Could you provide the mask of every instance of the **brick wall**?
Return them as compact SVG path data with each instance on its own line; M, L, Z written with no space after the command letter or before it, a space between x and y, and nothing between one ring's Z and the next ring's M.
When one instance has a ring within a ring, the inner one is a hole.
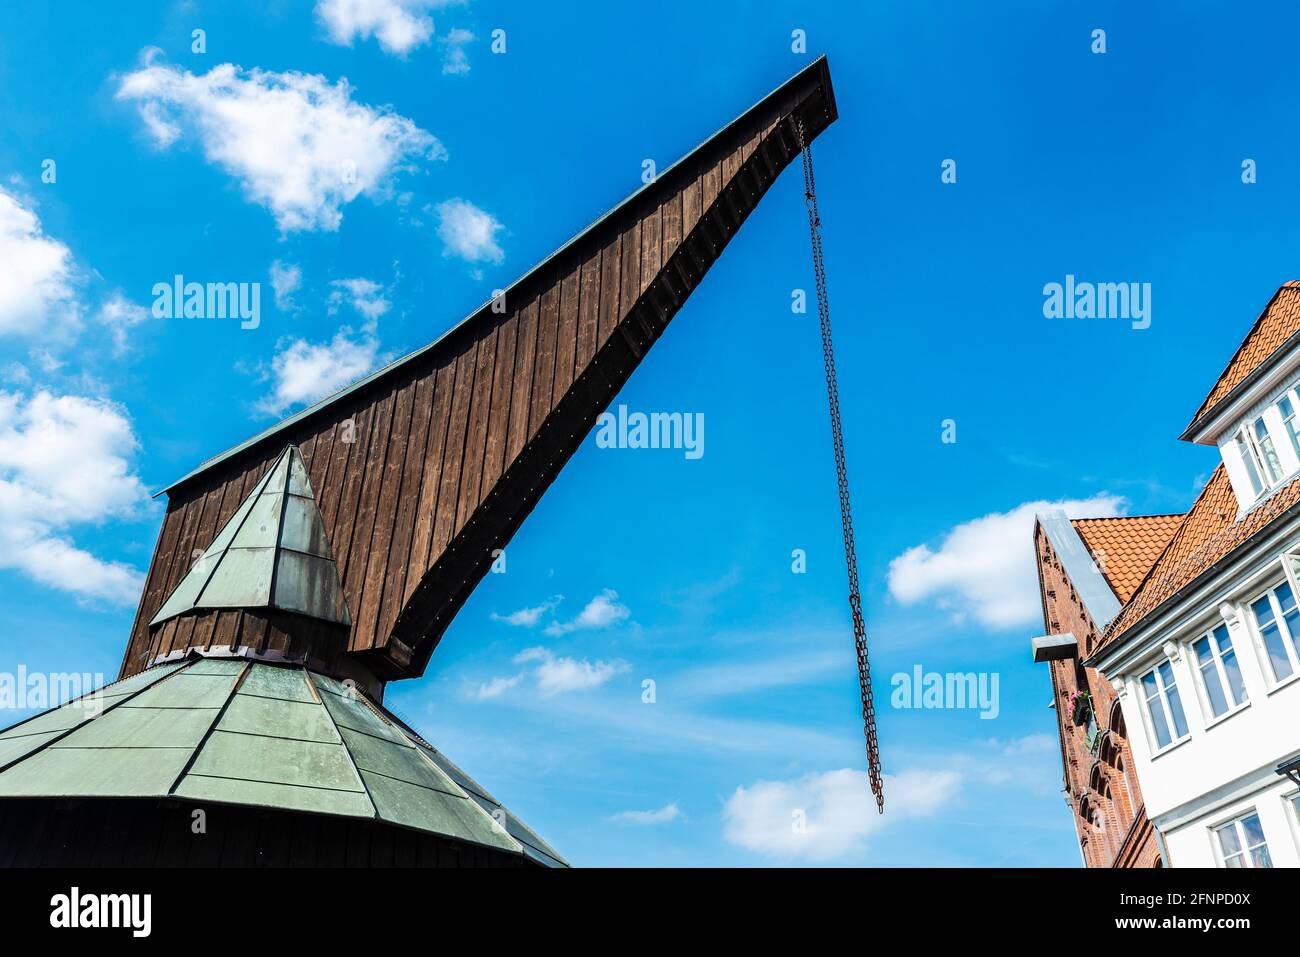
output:
M1155 834L1145 816L1140 789L1130 758L1126 730L1113 688L1098 671L1082 667L1076 658L1048 662L1053 690L1053 708L1061 750L1065 796L1070 807L1085 862L1089 867L1161 867ZM1086 657L1095 646L1100 636L1041 528L1036 528L1035 538L1045 630L1047 634L1071 633L1079 640L1079 657ZM1075 723L1068 714L1068 697L1077 690L1091 694L1096 731L1091 744L1089 723Z

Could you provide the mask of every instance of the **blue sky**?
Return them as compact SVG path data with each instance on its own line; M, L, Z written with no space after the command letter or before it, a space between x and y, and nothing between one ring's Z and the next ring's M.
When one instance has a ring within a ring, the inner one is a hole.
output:
M1201 4L794 4L616 4L362 3L233 2L31 4L4 12L0 34L0 562L0 669L116 672L162 512L148 494L349 377L431 340L638 186L643 158L665 166L820 53L829 55L841 118L814 147L889 806L879 820L867 800L816 320L790 312L791 289L812 287L798 171L779 181L618 399L632 409L704 413L706 454L582 447L446 634L424 679L391 686L387 701L578 864L1077 865L1079 856L1062 798L1046 671L1029 663L1028 638L1040 630L1029 534L1033 511L1056 501L1082 515L1184 511L1216 456L1175 439L1275 287L1295 275L1298 132L1284 119L1300 70L1287 45L1300 12L1280 5L1226 17ZM152 286L180 273L194 281L262 282L261 324L151 316ZM1151 324L1044 318L1043 286L1065 278L1151 284ZM999 714L890 707L890 677L915 668L999 676ZM331 178L346 147L367 158L341 187ZM807 574L790 571L795 548L807 552ZM957 182L940 182L943 160L956 160ZM794 29L807 32L807 54L790 50ZM1242 183L1243 160L1255 160L1258 182ZM490 52L493 30L505 30L506 52Z

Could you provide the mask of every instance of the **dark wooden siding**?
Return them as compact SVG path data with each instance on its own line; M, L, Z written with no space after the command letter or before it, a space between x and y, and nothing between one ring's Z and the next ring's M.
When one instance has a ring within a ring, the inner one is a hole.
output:
M150 638L147 622L288 441L300 444L333 548L354 624L348 643L385 679L419 674L447 624L534 504L781 170L799 156L791 114L798 111L810 142L836 117L825 67L809 69L704 145L509 290L503 314L486 308L430 348L353 393L173 488L122 673L136 673L158 654L159 642ZM166 643L171 649L193 639L177 631Z

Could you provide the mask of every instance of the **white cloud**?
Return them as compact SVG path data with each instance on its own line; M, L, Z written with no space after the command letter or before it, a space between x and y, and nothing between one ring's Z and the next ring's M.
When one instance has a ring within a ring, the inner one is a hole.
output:
M474 34L467 30L460 28L454 28L445 36L438 40L443 52L442 71L443 75L460 75L467 74L470 70L470 66L466 52L464 48L467 44L475 39Z
M479 684L470 690L469 697L475 700L490 700L500 697L517 686L522 679L524 675L515 675L513 676L499 676Z
M891 561L889 571L890 594L906 605L936 595L959 615L971 612L979 623L990 628L1012 628L1030 624L1041 614L1032 543L1032 530L1036 514L1058 508L1071 517L1107 517L1121 514L1126 504L1124 498L1104 493L1083 500L1035 501L1022 504L1007 512L993 513L958 525L949 531L936 550L924 544L913 547Z
M111 334L115 353L119 356L127 351L129 331L134 327L148 320L151 316L150 310L146 307L131 302L119 293L113 293L100 307L96 314L96 320L105 326Z
M609 817L608 820L618 823L623 823L646 826L671 822L681 816L680 808L676 802L672 802L656 810L644 811L632 810L620 812Z
M534 672L539 692L544 698L573 691L590 689L604 684L617 675L627 672L630 668L627 662L618 659L610 662L582 660L569 657L557 657L550 650L540 647L533 647L525 650L514 658L516 664L538 662Z
M602 629L627 619L631 613L628 608L617 600L619 595L612 589L606 588L591 600L573 620L566 623L554 622L544 629L545 635L560 636L578 630L587 630Z
M865 772L850 769L812 773L791 781L759 781L748 787L739 787L727 800L723 810L725 840L768 857L824 862L840 859L862 851L869 836L900 821L931 814L954 797L962 779L956 771L913 770L885 776L884 782L889 801L889 815L878 814Z
M275 306L282 312L296 308L296 304L293 299L293 295L301 286L302 274L300 266L293 264L286 264L276 259L271 265L269 270L274 296Z
M0 295L0 334L16 333L34 336L74 327L78 324L80 312L74 289L74 262L68 246L44 234L38 216L10 193L0 187Z
M525 627L535 627L543 615L557 607L563 600L563 595L557 595L538 605L524 608L505 615L501 615L495 612L491 613L491 619L495 621L501 621L514 626Z
M47 586L125 606L138 599L144 576L136 569L121 562L103 560L76 546L67 533L73 526L101 523L112 518L135 518L148 500L147 490L131 467L138 443L124 409L106 400L39 391L30 397L22 393L0 392L0 566L16 570Z
M116 97L138 103L139 113L157 144L165 150L190 131L203 148L206 158L240 180L248 199L271 210L282 232L318 229L336 231L342 219L341 207L363 193L375 201L385 198L392 176L414 158L446 158L438 139L389 109L355 102L346 78L332 85L322 76L290 71L281 73L222 64L202 75L153 63L150 55L142 68L121 78Z
M345 300L359 313L370 321L376 320L390 309L391 303L384 296L384 288L372 280L360 278L333 280L334 290L331 294L331 305L336 308L338 303Z
M291 339L273 358L269 377L273 383L271 391L257 403L256 410L269 415L281 415L292 406L310 404L351 384L381 365L385 357L380 355L380 344L373 325L368 325L356 334L348 327L341 328L329 343L311 343L303 339Z
M373 36L384 51L393 54L404 55L416 47L428 42L434 31L434 22L427 12L447 5L455 0L318 0L315 10L318 19L326 29L331 41L337 44L350 46L356 39L365 40Z
M504 260L504 252L496 241L496 236L505 227L491 215L464 199L454 198L438 204L436 210L439 220L437 232L444 245L443 256L456 256L472 263L487 261L498 264Z

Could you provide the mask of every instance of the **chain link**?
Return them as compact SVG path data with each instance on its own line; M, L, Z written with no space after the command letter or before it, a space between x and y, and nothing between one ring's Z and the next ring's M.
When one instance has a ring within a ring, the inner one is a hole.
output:
M821 221L818 209L810 145L806 142L801 118L795 113L793 121L802 158L819 316L838 487L849 590L848 598L852 617L859 678L870 783L879 811L883 813L884 799L865 626L862 615L855 542L842 431L840 406L821 238Z

